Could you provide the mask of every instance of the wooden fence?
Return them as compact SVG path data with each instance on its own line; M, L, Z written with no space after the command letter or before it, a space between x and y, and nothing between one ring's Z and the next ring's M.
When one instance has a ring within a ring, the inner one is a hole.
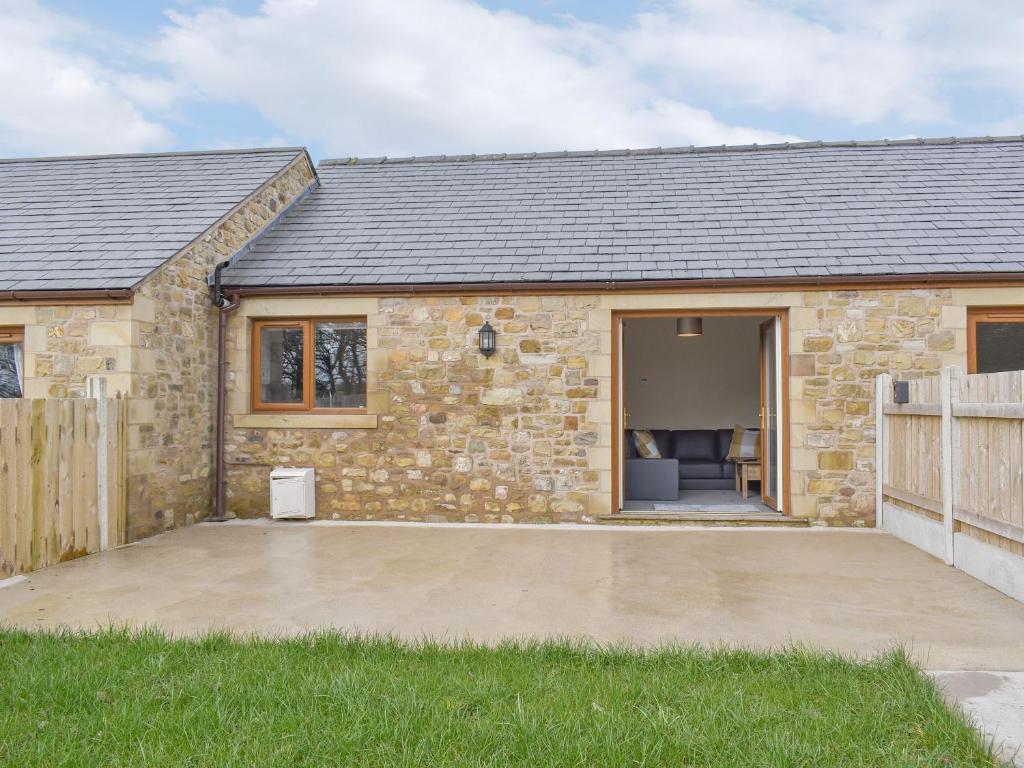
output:
M127 400L93 397L64 399L0 399L0 578L22 573L123 544L126 528L127 496L126 492Z
M876 411L880 414L876 446L876 506L879 525L1019 600L1024 600L1024 371L963 375L957 367L944 368L939 377L910 381L908 403L895 404L891 377L885 373L877 378Z

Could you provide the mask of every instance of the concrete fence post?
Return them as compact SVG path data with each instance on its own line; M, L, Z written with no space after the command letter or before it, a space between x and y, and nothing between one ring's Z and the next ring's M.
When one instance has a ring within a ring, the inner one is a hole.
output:
M876 376L875 408L875 528L884 528L883 488L886 466L887 444L886 419L884 412L884 405L888 402L892 387L892 376L886 372Z
M957 366L950 366L949 396L950 404L950 451L949 520L946 534L951 552L950 558L952 565L956 566L955 536L954 532L956 511L960 500L961 462L960 424L959 417L952 414L960 402L960 378L963 374L963 370Z
M954 502L958 485L958 470L959 438L958 429L953 416L953 405L959 394L959 367L947 366L942 369L940 378L942 480L941 495L943 522L944 560L947 565L954 565L955 560L954 545Z
M96 463L97 479L97 510L99 530L99 550L103 551L109 549L109 521L108 454L109 443L108 438L108 401L106 395L106 381L103 377L93 376L87 379L87 396L96 400L97 404L96 412L98 425L96 446L97 458Z

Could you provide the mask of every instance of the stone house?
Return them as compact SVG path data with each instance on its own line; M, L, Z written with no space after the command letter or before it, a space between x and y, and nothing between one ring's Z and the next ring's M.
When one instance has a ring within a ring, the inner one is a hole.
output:
M623 410L638 411L646 396L623 389L655 393L656 369L632 378L627 367L631 331L650 319L648 337L662 333L659 317L700 316L708 333L721 315L750 320L743 344L757 398L757 326L770 321L779 372L775 396L777 485L774 505L788 517L845 526L873 522L873 379L884 370L899 378L933 375L946 363L968 367L968 317L979 308L1024 307L1024 142L1009 140L943 141L329 161L319 164L321 186L224 272L224 283L241 305L231 317L226 451L228 508L237 515L266 515L269 468L280 465L316 466L318 516L335 518L515 522L595 521L624 509L625 426L684 428L685 424L632 423ZM253 371L258 345L289 328L297 336L316 334L316 320L333 318L365 324L365 379L351 408L334 408L314 397L316 371L310 371L306 394L275 406L273 393L257 392L268 372ZM698 377L684 372L669 381L675 412L696 393ZM496 331L496 353L480 354L476 334L486 320ZM702 386L713 390L709 410L729 382L709 377ZM685 350L690 341L664 341L663 357ZM733 428L723 412L716 422L692 423L701 427ZM759 417L756 398L752 404L747 424Z
M240 250L316 184L316 174L304 149L257 150L0 161L0 354L0 360L18 361L17 376L0 377L10 385L4 396L59 397L83 394L87 376L105 378L108 392L129 396L129 450L128 455L129 537L135 539L206 516L212 508L217 313L210 302L207 276L214 266Z
M183 244L131 285L187 268L193 293L152 300L143 288L107 296L115 304L29 306L44 300L36 283L0 295L0 326L25 326L25 393L61 393L95 365L126 377L119 386L138 398L139 482L136 536L210 510L216 319L205 285L213 264L230 255L231 263L218 276L227 331L223 484L227 514L268 514L269 473L276 466L315 467L317 517L332 519L589 523L630 513L626 473L632 428L683 434L670 446L678 462L680 495L687 488L732 488L731 465L695 459L693 441L716 440L736 426L761 427L763 500L785 522L870 525L874 518L874 377L890 371L898 379L934 375L942 365L1024 368L1024 143L1018 138L323 161L314 174L303 151L279 156L277 205L215 255L188 258ZM91 350L109 338L84 326L110 319L151 325L176 351L143 355L149 348L141 324L118 349ZM164 415L159 406L167 381L201 380L188 413L197 435L180 440L181 408ZM162 496L196 481L186 504L161 520L145 484ZM60 324L75 324L78 362L61 364ZM204 331L187 321L153 322L158 305L201 317ZM494 350L481 345L481 327L496 332ZM10 265L0 262L0 291L13 279Z

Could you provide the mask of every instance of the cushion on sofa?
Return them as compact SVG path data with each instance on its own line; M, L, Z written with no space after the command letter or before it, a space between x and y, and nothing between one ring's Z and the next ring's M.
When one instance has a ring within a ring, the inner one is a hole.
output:
M653 429L649 430L653 436L662 456L666 458L676 458L673 453L672 438L672 431L664 429Z
M679 461L679 475L680 479L719 479L723 477L723 471L724 465L719 462L705 462L691 461L691 462Z
M658 429L645 430L652 435L662 457L669 458L674 458L671 454L672 443L671 436L671 431ZM623 444L625 451L625 459L641 458L637 449L634 433L641 430L627 429L624 431Z
M724 462L728 460L728 454L732 443L734 430L732 429L718 429L716 432L716 439L717 459Z
M685 461L712 462L721 461L716 444L716 434L714 430L677 430L672 432L672 448L666 455Z
M733 437L727 458L731 461L743 460L752 461L760 458L760 430L747 429L737 425L733 432Z
M651 432L647 430L635 430L633 433L633 438L636 449L640 457L648 459L658 459L665 458L657 445Z

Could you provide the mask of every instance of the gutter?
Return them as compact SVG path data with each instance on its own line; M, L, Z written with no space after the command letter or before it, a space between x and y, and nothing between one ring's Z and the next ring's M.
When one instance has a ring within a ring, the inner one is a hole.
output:
M642 293L670 291L755 290L760 288L799 289L815 288L832 289L855 286L898 286L915 285L942 286L989 285L993 283L1024 284L1024 272L993 273L936 273L909 275L829 276L814 278L773 277L751 278L723 278L676 280L587 281L473 282L424 284L378 284L259 286L232 286L231 293L235 297L293 295L313 296L356 295L432 295L463 294L588 292L599 293L609 292Z
M0 302L16 302L35 303L43 301L130 301L134 293L133 289L91 289L87 290L31 290L27 291L11 290L0 291Z
M813 278L783 277L608 281L463 282L426 284L370 284L263 286L228 286L220 291L228 290L233 297L289 295L320 296L345 295L432 295L456 293L605 292L656 292L670 290L717 290L771 288L837 288L866 285L887 286L921 285L938 286L990 285L994 283L1024 284L1024 272L990 272L986 273L935 273L908 275L828 276ZM87 290L68 290L0 291L0 302L33 303L45 302L88 301L131 302L134 289L91 289ZM281 212L275 221L304 199L319 185L315 181ZM254 242L262 238L270 228L269 223L233 256L232 260L248 252ZM215 278L211 275L211 288Z

